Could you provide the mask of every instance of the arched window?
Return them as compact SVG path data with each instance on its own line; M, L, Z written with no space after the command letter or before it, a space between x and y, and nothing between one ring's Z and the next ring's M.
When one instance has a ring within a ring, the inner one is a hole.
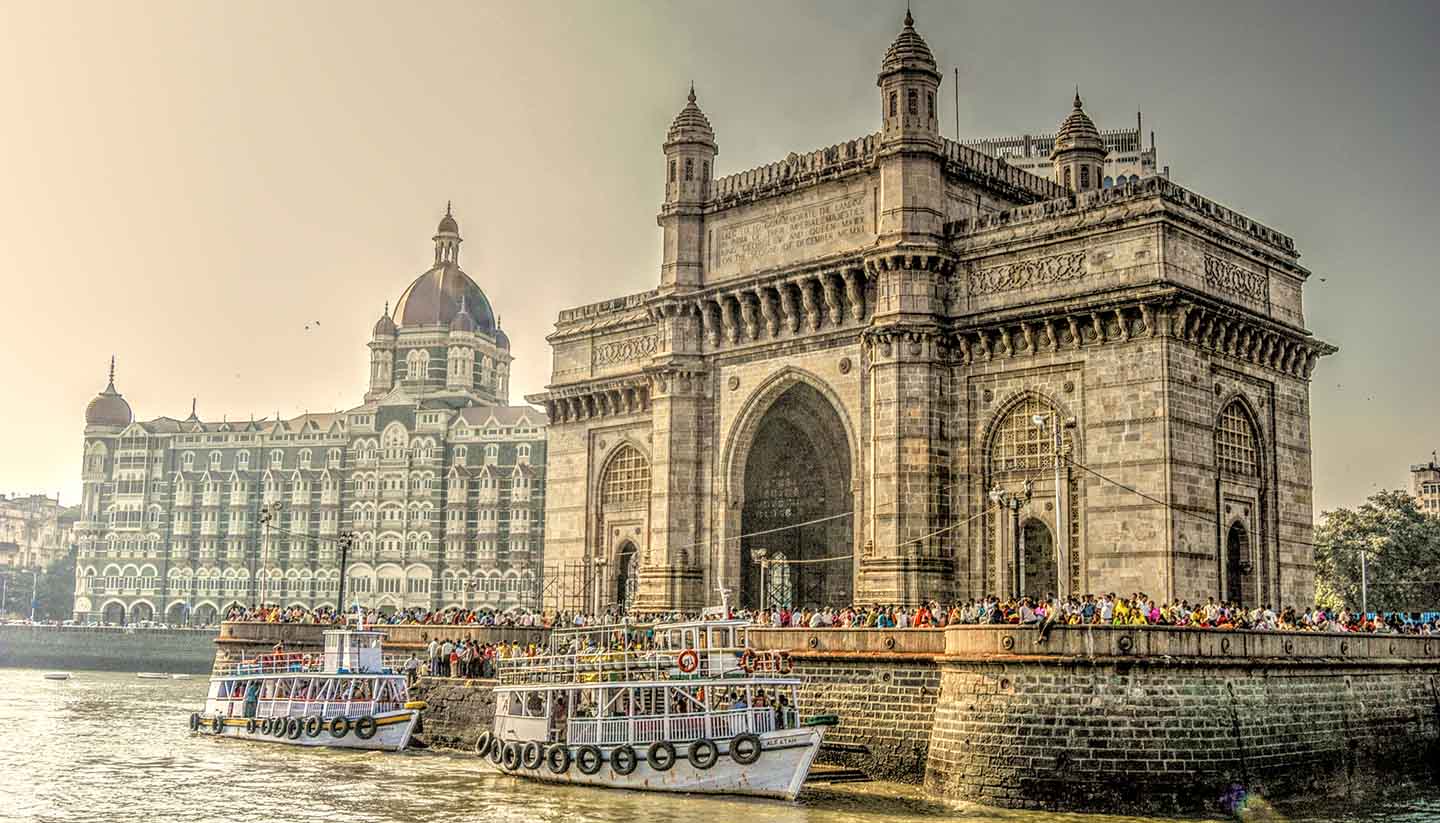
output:
M910 88L907 92L907 113L910 115L919 115L918 91Z
M686 158L684 162L684 180L689 181L693 179L694 175L694 165L693 158Z
M1066 188L1071 188L1072 182L1071 184L1072 177L1070 168L1066 167L1063 173L1063 183Z
M620 447L613 456L605 470L601 484L602 506L632 507L643 504L650 494L650 467L648 459L635 447L627 444Z
M898 113L897 102L898 98L896 92L891 92L889 96L889 117L895 117Z
M193 471L194 467L194 452L185 452L182 456L182 463L184 471Z
M1027 471L1051 467L1054 459L1053 433L1048 427L1054 425L1054 410L1041 399L1032 395L1015 405L998 425L993 433L990 451L992 472ZM1044 425L1037 425L1034 419L1038 416L1044 420Z
M1249 414L1239 400L1232 400L1221 412L1215 431L1215 442L1217 463L1221 471L1249 477L1258 476L1257 438L1254 426Z
M249 467L249 451L240 451L237 455L237 467L239 470L246 471Z
M935 101L933 92L927 92L927 115L929 119L935 119Z
M1090 183L1090 167L1088 166L1082 165L1079 170L1080 190L1088 190Z
M676 181L676 164L674 159L670 159L668 166L668 182L673 183Z

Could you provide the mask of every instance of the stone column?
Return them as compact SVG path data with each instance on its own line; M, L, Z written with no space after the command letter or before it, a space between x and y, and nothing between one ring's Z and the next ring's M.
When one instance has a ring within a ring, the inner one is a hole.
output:
M703 410L708 389L708 377L696 364L671 363L655 370L651 396L652 427L650 541L642 559L635 608L641 611L697 611L705 605L700 560L705 557L703 520L704 506L701 483L710 451L703 445Z

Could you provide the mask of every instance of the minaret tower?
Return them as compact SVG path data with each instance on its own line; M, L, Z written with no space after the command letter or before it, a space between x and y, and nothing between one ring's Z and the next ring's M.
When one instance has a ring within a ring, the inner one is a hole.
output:
M1071 111L1061 125L1056 135L1052 157L1054 181L1077 193L1101 188L1103 171L1106 152L1103 139L1094 123L1084 111L1077 87Z
M938 125L937 96L942 77L930 48L914 28L914 19L907 8L903 28L886 52L877 79L882 107L882 129L879 162L881 176L878 235L881 246L903 241L939 243L943 230L943 144Z
M714 132L707 118L697 105L695 91L692 83L686 105L673 121L662 148L665 156L665 200L657 220L663 231L662 267L660 285L662 291L699 286L703 273L703 206L709 197L714 158L719 153Z
M390 314L387 301L381 318L376 322L369 347L371 352L370 387L365 396L366 402L381 398L392 389L394 377L394 363L396 347L397 327Z
M459 248L462 241L459 233L458 224L453 217L451 209L451 204L448 200L446 213L440 222L436 234L433 238L435 242L435 264L448 263L458 265Z

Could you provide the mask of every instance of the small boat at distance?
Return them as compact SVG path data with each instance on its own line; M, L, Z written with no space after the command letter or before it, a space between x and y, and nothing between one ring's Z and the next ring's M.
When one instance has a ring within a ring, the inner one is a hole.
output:
M799 680L789 676L789 658L755 654L744 640L748 621L711 619L655 625L653 646L644 642L645 626L606 626L553 632L545 655L500 661L493 728L481 735L476 748L487 770L541 781L654 791L745 795L795 800L821 746L824 727L838 721L832 716L802 720L798 712Z
M170 679L170 675L164 673L146 672L142 672L137 674L138 679L157 680L166 680Z
M49 672L42 675L44 679L56 681L65 681L71 679L72 675L68 672Z
M205 710L189 716L191 732L291 745L403 752L409 743L425 704L409 699L406 675L384 668L381 651L382 632L342 629L326 631L323 656L277 652L219 667L211 679Z

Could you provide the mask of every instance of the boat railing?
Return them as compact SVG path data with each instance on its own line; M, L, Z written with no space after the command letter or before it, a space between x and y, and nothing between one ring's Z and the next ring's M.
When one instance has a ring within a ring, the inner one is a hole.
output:
M745 648L728 647L689 651L694 655L692 671L686 672L680 662L687 652L654 649L640 650L603 650L498 659L498 674L502 684L515 685L580 682L618 682L652 680L665 680L732 676L740 672L739 659Z
M755 707L743 709L691 714L571 719L568 725L568 743L610 745L625 743L650 743L659 741L682 742L703 738L728 739L744 733L761 734L775 730L775 709L770 707Z
M301 653L275 653L218 665L215 670L215 676L230 676L298 672L319 672L324 670L323 656Z
M391 700L380 701L370 700L316 700L279 698L275 699L261 699L256 702L254 717L258 719L280 717L308 717L314 715L327 719L338 716L356 718L366 715L374 715L401 710L404 706L403 702ZM216 712L229 717L243 717L245 712L245 702L243 698L223 698L216 701Z

